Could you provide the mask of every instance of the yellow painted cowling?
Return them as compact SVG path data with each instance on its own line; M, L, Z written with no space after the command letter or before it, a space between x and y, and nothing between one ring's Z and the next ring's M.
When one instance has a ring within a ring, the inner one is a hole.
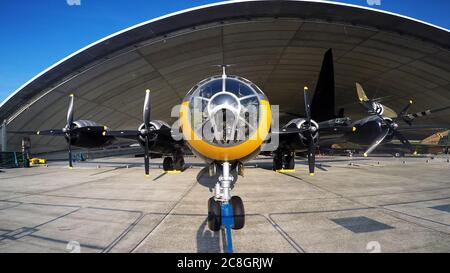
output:
M270 131L271 119L271 112L270 105L265 95L255 84L241 77L221 75L209 78L204 80L192 88L183 101L180 110L180 125L185 139L195 154L209 162L214 161L245 161L258 154L260 147Z

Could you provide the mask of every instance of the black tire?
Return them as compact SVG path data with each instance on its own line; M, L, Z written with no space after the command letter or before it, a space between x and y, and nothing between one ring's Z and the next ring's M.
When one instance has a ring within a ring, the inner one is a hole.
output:
M174 169L178 171L182 171L184 168L185 162L183 157L179 157L175 159Z
M287 157L288 161L287 164L287 168L288 170L292 170L295 169L295 156L291 155L293 156L289 156Z
M172 157L165 157L163 161L163 170L166 171L170 171L174 170L174 165Z
M244 227L245 223L245 212L243 202L241 198L237 196L233 196L230 200L230 204L232 205L234 217L234 223L232 228L236 230L242 229Z
M212 231L219 231L221 227L221 207L220 202L218 202L213 198L215 197L211 197L208 201L208 215L207 220L209 229Z
M276 171L281 170L283 166L282 165L282 158L281 160L280 156L276 155L273 160L273 170Z

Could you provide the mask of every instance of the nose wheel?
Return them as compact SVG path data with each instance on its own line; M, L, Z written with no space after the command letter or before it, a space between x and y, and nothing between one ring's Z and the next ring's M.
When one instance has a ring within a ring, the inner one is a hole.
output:
M228 203L217 201L212 196L208 201L208 216L207 221L209 229L213 231L220 231L221 227L227 221L223 218L229 217L228 221L231 220L230 227L235 230L242 229L245 225L245 212L243 203L242 199L238 196L233 196ZM222 213L224 206L228 206L232 209L230 215L225 215L228 213Z
M228 253L233 253L232 234L231 229L237 230L242 229L245 224L245 213L243 203L241 198L237 196L231 197L230 193L231 189L231 184L234 179L232 175L230 175L230 163L225 161L222 165L222 174L219 178L214 189L214 197L211 197L208 202L208 214L207 221L209 229L213 231L218 231L221 229L225 230L226 244Z
M215 200L212 196L208 201L208 216L207 221L209 229L213 231L219 231L221 227L221 206L220 202Z
M245 223L245 212L243 203L242 199L238 196L234 196L230 199L230 203L232 207L233 211L233 223L232 228L236 230L242 229L244 227Z

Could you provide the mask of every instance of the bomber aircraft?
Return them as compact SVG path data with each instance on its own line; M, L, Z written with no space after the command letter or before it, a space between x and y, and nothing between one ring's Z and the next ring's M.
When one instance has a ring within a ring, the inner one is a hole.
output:
M135 130L114 130L90 120L74 120L74 94L70 95L66 126L64 128L20 133L55 136L64 136L68 144L69 169L73 167L72 158L72 146L87 148L110 146L116 138L134 139L143 147L145 174L149 174L149 162L152 155L164 156L163 165L164 171L182 171L184 167L184 154L192 153L204 160L208 167L210 175L220 174L214 189L214 196L208 200L208 227L215 232L221 228L221 214L223 205L231 206L233 218L232 229L242 229L245 223L245 213L241 197L231 195L231 188L237 178L234 173L244 174L244 163L268 149L274 158L274 171L292 171L295 166L294 156L296 152L307 153L310 176L314 176L316 149L319 143L319 135L330 136L354 131L349 119L334 115L334 74L332 49L325 54L314 96L310 105L309 87L304 87L305 117L293 119L279 128L272 126L277 116L272 110L268 98L258 86L249 80L239 76L227 75L227 65L222 65L222 74L204 79L190 89L179 107L179 118L175 125L171 126L164 121L151 119L151 91L146 89L143 111L143 123Z
M351 125L355 128L355 133L351 134L347 134L342 139L350 143L368 147L364 153L365 158L381 145L391 143L396 138L400 141L401 145L405 147L412 155L417 155L418 144L413 145L400 131L432 129L436 130L445 128L445 126L413 126L413 122L416 118L429 116L429 115L450 109L448 106L438 109L424 111L413 114L407 113L414 100L409 100L406 106L398 114L392 109L382 104L376 100L369 99L360 83L356 83L356 87L358 98L360 103L368 113L369 116L355 122ZM403 122L405 126L400 126L400 122Z
M64 128L21 133L57 136L64 136L68 144L69 167L73 168L72 157L72 146L87 148L100 147L112 144L116 138L134 139L143 147L145 174L149 176L151 156L158 155L163 157L163 169L167 172L180 172L185 168L184 155L192 153L202 159L208 168L211 176L219 175L214 188L214 195L208 201L208 225L211 230L218 231L222 225L222 212L228 210L227 214L232 216L232 229L243 229L245 222L245 213L242 198L231 195L231 189L237 179L236 173L243 175L245 162L261 153L273 155L273 170L280 172L294 171L296 153L307 153L309 173L313 177L315 173L315 156L317 147L329 143L336 143L336 139L343 138L359 144L370 144L366 156L382 142L396 137L410 149L410 142L397 131L398 125L391 119L383 116L376 108L377 104L371 102L361 95L363 105L368 109L371 115L354 123L345 116L342 108L336 116L335 109L335 92L333 57L331 48L325 54L314 94L311 101L308 87L303 87L305 110L304 116L296 117L282 126L276 126L278 119L277 113L272 108L267 97L259 87L249 80L239 76L227 74L227 65L221 65L223 73L202 80L190 89L179 107L178 121L172 126L162 120L151 120L151 91L146 89L143 111L143 123L134 130L114 130L89 120L74 120L74 94L70 95L66 126Z

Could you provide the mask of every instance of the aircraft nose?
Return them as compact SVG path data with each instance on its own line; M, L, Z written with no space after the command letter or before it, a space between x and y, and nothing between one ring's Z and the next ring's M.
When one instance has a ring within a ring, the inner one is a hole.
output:
M215 112L219 109L216 108L221 108L236 109L236 111L239 106L239 101L235 97L231 95L226 93L222 93L214 97L210 102L209 107L211 111Z
M234 112L227 108L221 108L215 112L212 118L214 124L213 128L216 140L217 140L223 143L227 143L235 140L235 135L237 131L237 117Z

